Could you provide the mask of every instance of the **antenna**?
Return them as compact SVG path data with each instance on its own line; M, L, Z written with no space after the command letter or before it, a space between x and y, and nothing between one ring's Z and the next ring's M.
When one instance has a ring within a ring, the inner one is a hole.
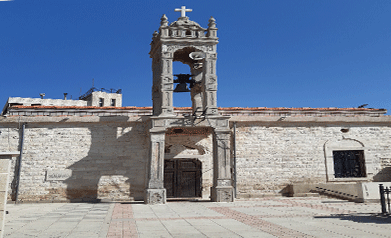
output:
M42 100L45 95L45 93L41 93L39 94L41 98Z
M92 89L94 86L94 77L92 80Z

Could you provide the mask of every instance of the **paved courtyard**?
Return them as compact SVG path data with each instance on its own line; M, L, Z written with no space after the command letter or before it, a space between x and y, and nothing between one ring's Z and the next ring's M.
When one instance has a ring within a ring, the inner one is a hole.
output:
M110 238L119 237L225 237L358 237L391 237L391 217L379 216L380 204L358 204L335 199L319 198L284 198L278 197L247 201L238 200L233 203L216 203L204 201L196 202L169 202L164 205L146 205L139 203L74 203L8 204L6 209L10 212L6 217L5 238L38 237L42 238L79 237L106 237Z

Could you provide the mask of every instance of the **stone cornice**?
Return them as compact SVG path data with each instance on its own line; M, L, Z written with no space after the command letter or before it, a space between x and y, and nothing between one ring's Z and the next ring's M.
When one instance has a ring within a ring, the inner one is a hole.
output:
M327 123L338 123L361 124L380 124L391 125L391 116L380 116L376 117L372 116L321 116L317 117L311 116L254 116L232 116L229 122L248 122L271 123L275 123L283 125L283 124L306 123L313 123L317 124L318 123L322 124Z
M327 124L339 123L357 124L382 124L387 126L391 126L391 116L387 115L378 117L368 116L325 116L321 117L307 116L293 116L289 117L279 116L232 116L229 120L229 122L250 123L261 123L285 125L298 123ZM78 116L11 116L9 117L0 117L0 123L143 123L151 120L151 116L84 116L80 117ZM183 117L177 117L177 119L183 119ZM171 117L170 119L174 120L175 118ZM160 118L167 121L166 119Z

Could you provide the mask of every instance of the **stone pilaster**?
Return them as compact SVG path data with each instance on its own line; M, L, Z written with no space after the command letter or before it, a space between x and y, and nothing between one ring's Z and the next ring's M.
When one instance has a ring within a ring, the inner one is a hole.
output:
M161 79L160 85L162 98L161 111L161 116L165 116L174 115L173 104L173 59L170 57L166 56L162 57L162 73L160 77Z
M212 201L217 202L234 202L234 190L232 184L231 162L230 149L230 130L226 129L215 129L214 134L214 184L212 190Z
M150 144L149 159L148 163L146 184L145 199L145 203L150 204L164 204L166 201L166 190L164 187L164 150L165 136L165 132L164 128L160 129L152 128L150 131Z
M206 112L207 115L218 115L217 100L217 83L216 66L217 56L216 58L216 53L208 53L206 59L205 58L204 69L204 103L203 107L207 109Z
M162 56L160 52L157 52L153 61L152 70L153 68L153 85L152 92L153 102L154 116L158 116L162 115L166 116L169 115L173 115L173 86L172 63L173 61L170 53L168 56Z
M4 234L5 215L7 199L9 183L10 163L12 156L16 156L19 155L19 152L0 152L0 238L2 238Z

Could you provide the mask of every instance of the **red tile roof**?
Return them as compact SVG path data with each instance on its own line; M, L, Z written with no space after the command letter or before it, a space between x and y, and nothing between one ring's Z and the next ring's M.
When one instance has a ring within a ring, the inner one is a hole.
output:
M337 108L333 107L327 108L312 108L308 107L296 108L274 107L276 108L260 107L219 107L219 110L228 111L386 111L386 109L364 108ZM152 110L152 107L138 107L134 106L120 107L106 107L84 106L30 106L14 105L9 108L22 109L93 109L116 110ZM191 107L174 107L174 110L191 110Z

